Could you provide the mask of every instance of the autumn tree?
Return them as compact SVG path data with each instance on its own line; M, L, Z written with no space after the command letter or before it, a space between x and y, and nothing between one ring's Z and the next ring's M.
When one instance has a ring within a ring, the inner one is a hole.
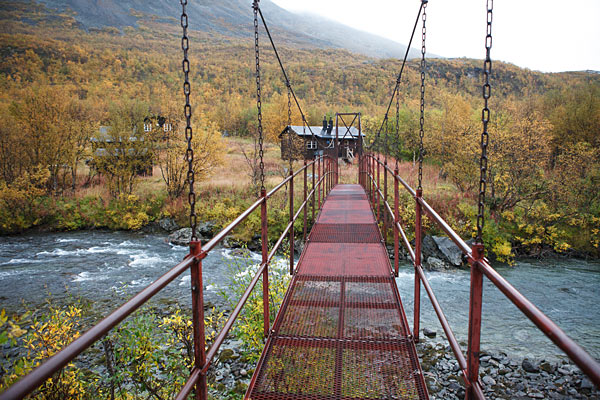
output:
M109 114L105 131L97 133L95 137L96 149L93 155L93 162L96 169L108 178L110 193L116 196L124 193L128 194L132 192L139 175L151 168L153 153L150 138L144 130L143 123L149 112L146 104L134 100L124 100L110 105Z
M68 132L71 121L71 115L69 115L69 106L74 101L67 87L39 86L25 90L22 101L13 103L11 107L11 113L14 117L17 129L22 133L19 139L23 141L22 145L24 152L23 156L28 158L28 167L39 166L49 169L50 174L49 189L54 192L58 190L59 174L68 161L68 151L72 146Z
M503 108L505 112L496 116L496 128L490 133L490 147L489 176L491 209L501 212L507 209L511 209L524 200L533 201L545 195L548 189L546 175L549 164L551 152L550 143L552 126L539 110L538 101L534 97L530 96L522 101L507 101Z

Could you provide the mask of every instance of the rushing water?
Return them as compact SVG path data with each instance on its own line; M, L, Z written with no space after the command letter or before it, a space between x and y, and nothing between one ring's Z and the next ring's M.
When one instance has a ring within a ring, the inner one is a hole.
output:
M94 308L103 313L110 311L124 298L142 289L173 266L185 256L187 248L167 244L164 235L118 232L89 231L69 233L31 234L15 237L0 237L0 307L10 312L23 311L23 303L29 308L40 307L49 297L55 302L69 302L75 296L94 303ZM550 260L542 262L520 262L514 267L498 267L498 271L597 359L600 359L600 308L597 304L600 294L600 263L575 260ZM487 280L484 291L482 348L525 356L544 357L562 355L548 339ZM465 342L468 321L469 271L459 270L448 272L428 272L427 276L459 340ZM228 263L234 258L230 250L220 249L212 252L203 262L207 301L219 302L218 292L230 281ZM190 292L189 274L183 274L158 295L156 299L189 304ZM404 265L397 281L409 321L412 326L413 290L413 273L409 265ZM424 291L422 289L421 326L442 332L441 327ZM259 255L252 255L254 261L259 261Z
M600 360L600 308L597 303L600 298L600 263L577 260L547 260L531 262L520 261L514 267L496 266L496 270L595 358ZM554 358L564 354L488 280L484 278L481 348L523 356ZM427 277L458 340L467 342L470 272L465 270L447 272L426 272ZM404 266L397 281L409 322L412 327L413 317L414 282L412 268ZM444 333L423 287L421 293L421 326L436 330L439 336Z

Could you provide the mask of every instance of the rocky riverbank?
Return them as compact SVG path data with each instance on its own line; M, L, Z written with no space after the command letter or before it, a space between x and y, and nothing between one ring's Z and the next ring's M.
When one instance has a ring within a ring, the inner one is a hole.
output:
M480 358L480 372L485 394L488 399L524 400L529 399L600 399L600 390L573 364L568 360L552 360L511 357L503 353L489 353L482 351ZM464 399L465 390L458 364L451 349L448 345L424 337L417 346L418 352L431 400L437 400Z
M521 400L538 399L600 399L600 391L577 367L567 360L540 360L512 357L502 353L492 353L482 352L480 359L481 363L480 368L485 395L489 399ZM423 338L417 346L431 400L445 400L464 399L465 391L458 364L450 347L436 340ZM234 393L239 394L245 393L255 367L241 351L241 342L233 339L225 342L216 364L210 371L208 379L212 386L211 394L216 398L226 398L226 394Z

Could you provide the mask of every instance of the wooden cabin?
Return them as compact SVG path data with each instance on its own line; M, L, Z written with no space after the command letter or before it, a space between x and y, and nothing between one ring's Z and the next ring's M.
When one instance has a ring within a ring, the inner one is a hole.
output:
M304 159L312 159L316 156L335 151L336 130L331 117L328 122L324 117L323 126L287 126L279 135L282 159L289 160L290 156L295 160ZM357 128L351 126L349 130L345 127L338 127L337 132L338 138L338 157L348 160L354 159L357 155L363 139L365 135L359 132Z

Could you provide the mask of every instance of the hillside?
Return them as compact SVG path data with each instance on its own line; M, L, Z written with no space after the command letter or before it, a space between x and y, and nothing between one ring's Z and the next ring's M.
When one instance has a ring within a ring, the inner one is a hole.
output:
M320 17L294 14L283 9L269 0L262 0L261 7L267 20L277 37L278 41L293 46L307 48L329 48L346 49L356 53L379 58L400 57L405 54L406 46L384 38L354 29L348 26ZM175 22L179 20L180 10L179 2L167 0L154 0L150 1L138 0L39 0L48 7L64 11L72 11L75 19L84 29L111 27L122 28L128 26L137 26L140 18L149 16ZM251 0L226 0L214 1L202 0L190 2L188 7L191 29L209 33L214 33L228 37L249 38L253 31ZM419 56L418 51L412 51L411 56Z

